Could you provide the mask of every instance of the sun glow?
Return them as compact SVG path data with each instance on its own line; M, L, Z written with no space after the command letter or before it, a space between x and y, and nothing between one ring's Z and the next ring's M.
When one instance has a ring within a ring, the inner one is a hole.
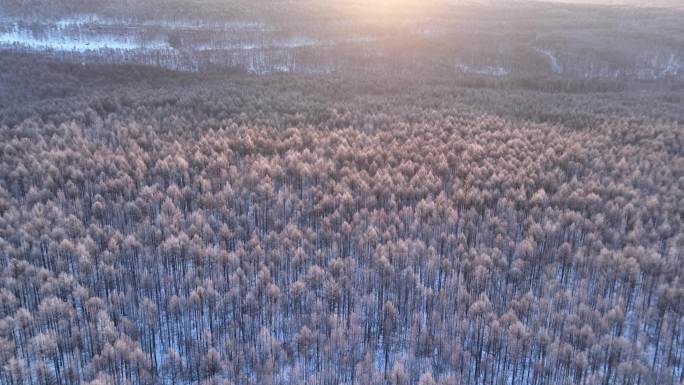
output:
M414 21L438 15L440 10L444 10L450 2L445 0L369 0L365 1L343 1L336 3L336 8L340 14L356 21L381 25L389 25L393 23L397 23Z

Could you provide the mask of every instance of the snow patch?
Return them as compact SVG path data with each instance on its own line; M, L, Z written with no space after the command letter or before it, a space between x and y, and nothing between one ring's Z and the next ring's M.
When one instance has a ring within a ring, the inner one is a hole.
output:
M500 66L472 66L461 63L456 63L455 68L457 72L471 73L475 74L493 76L505 76L510 74L512 72L510 70L504 67Z
M118 35L103 33L96 34L86 33L78 29L73 33L65 33L66 26L75 26L78 21L70 20L64 21L54 29L49 29L38 32L24 25L15 22L6 27L0 34L0 46L11 47L19 47L40 50L49 50L73 52L86 52L104 49L125 50L148 50L169 49L168 43L161 40L147 40L139 39L135 35L125 34Z
M545 57L554 73L563 73L563 67L561 64L554 51L550 49L542 48L535 47L534 50L538 53Z

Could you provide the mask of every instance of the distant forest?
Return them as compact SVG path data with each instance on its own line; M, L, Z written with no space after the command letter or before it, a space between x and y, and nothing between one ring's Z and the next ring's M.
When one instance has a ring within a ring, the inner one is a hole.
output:
M0 383L10 385L210 384L495 385L676 385L684 383L684 101L681 85L462 76L448 79L417 75L400 79L372 73L345 76L277 75L257 77L238 72L184 74L136 66L80 66L27 55L0 55L0 97Z
M398 76L429 72L447 77L464 73L504 77L537 76L576 79L684 81L684 7L635 7L523 0L513 2L506 0L379 0L367 1L345 0L326 1L310 0L0 0L0 50L13 53L41 52L64 61L93 64L147 64L169 69L193 72L238 67L253 73L266 74L287 72L301 74L391 72Z

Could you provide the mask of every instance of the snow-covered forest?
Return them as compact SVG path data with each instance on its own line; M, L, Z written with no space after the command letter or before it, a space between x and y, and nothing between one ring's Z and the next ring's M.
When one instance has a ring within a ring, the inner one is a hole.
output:
M0 0L0 307L0 385L684 385L684 98L682 13L675 9L533 3L443 8L447 2L403 0L404 8L391 7L393 0L375 0L376 7L359 12L357 2L173 0L128 1L124 0Z
M513 85L480 84L429 78L401 80L372 75L363 78L203 76L127 69L129 84L101 82L119 77L117 67L86 67L46 62L34 72L25 72L15 93L0 97L4 122L0 130L0 381L4 384L415 384L680 384L684 375L684 306L682 211L684 171L681 88L634 94L630 91L536 91ZM33 81L56 90L71 77L90 82L86 90L64 86L64 96L39 99ZM14 57L16 69L38 59Z

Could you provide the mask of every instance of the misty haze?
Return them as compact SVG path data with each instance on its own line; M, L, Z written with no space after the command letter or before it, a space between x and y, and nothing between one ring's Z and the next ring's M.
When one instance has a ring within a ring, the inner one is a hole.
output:
M684 385L684 3L678 0L233 0L0 0L0 385Z

